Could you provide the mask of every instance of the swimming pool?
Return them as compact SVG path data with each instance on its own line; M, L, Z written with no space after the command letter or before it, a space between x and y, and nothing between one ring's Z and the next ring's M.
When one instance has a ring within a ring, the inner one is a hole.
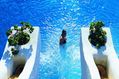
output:
M118 55L119 55L119 30L118 32L119 26L119 11L119 6L118 0L14 0L0 0L0 56L1 58L6 43L7 37L6 39L5 33L8 28L15 24L19 24L20 21L25 21L29 22L33 25L36 26L36 25L40 26L41 30L41 44L40 59L39 70L40 79L80 79L81 77L80 56L80 39L80 28L84 26L85 27L87 27L91 21L101 20L105 22L105 26L110 27L111 29L115 49ZM62 29L66 29L67 31L67 43L64 47L60 47L59 44L59 39Z

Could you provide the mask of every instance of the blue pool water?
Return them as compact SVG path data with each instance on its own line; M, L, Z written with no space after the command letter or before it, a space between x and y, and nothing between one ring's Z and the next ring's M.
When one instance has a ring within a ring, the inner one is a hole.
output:
M6 30L10 28L11 26L15 24L19 24L20 21L25 21L29 22L33 25L35 26L39 26L41 29L41 46L40 57L38 62L40 62L38 70L39 70L40 79L80 79L81 77L80 56L80 39L80 29L82 26L87 27L91 21L95 21L100 20L104 21L105 25L106 26L111 28L115 49L118 55L119 55L119 30L118 32L119 26L119 5L118 0L0 0L0 59L3 53L7 38L5 35ZM59 39L62 29L66 29L67 31L67 43L64 47L60 47L59 44Z

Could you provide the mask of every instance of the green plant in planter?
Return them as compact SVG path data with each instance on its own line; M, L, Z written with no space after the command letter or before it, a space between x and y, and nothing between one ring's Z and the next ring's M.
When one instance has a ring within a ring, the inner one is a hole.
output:
M21 22L21 25L23 26L19 27L16 25L13 26L13 29L9 29L6 33L6 34L8 37L8 42L10 46L14 46L14 48L11 48L12 54L14 55L18 54L19 50L19 46L22 45L27 44L28 43L30 39L30 35L29 34L33 32L34 29L30 23L25 22Z
M105 24L101 21L96 21L98 22L92 22L90 25L90 30L89 28L90 32L89 37L88 38L91 44L95 46L97 47L95 48L101 48L99 47L104 46L107 40L106 34L106 30L105 32L102 28L104 25Z
M11 49L13 55L17 55L19 51L18 49L12 48Z
M12 34L12 30L10 28L6 33L7 37L8 36Z

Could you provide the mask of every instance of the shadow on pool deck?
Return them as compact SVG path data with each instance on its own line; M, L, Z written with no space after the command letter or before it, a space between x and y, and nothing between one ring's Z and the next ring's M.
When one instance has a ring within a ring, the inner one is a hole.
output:
M10 77L9 79L18 79L19 75L20 75L24 68L24 64L21 64L17 66L13 73Z

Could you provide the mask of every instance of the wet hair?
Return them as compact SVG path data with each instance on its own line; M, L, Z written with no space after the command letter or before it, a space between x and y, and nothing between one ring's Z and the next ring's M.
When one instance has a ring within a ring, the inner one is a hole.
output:
M66 34L66 30L63 29L62 32L61 36L64 36L65 38Z

